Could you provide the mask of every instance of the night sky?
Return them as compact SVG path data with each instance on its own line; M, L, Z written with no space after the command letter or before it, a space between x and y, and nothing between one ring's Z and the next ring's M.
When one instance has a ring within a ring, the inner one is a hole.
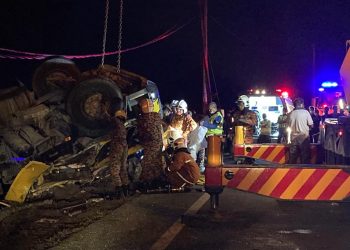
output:
M313 81L313 45L315 49L315 82L319 83L326 80L339 81L339 69L345 54L345 41L350 38L350 1L292 0L208 0L208 32L211 81L213 93L217 91L221 106L228 108L233 106L236 97L247 89L258 86L274 88L280 86L289 87L297 95L309 100ZM158 84L163 102L183 98L188 101L190 108L200 110L202 90L202 69L201 60L202 44L198 0L124 0L124 19L122 48L128 48L140 45L151 40L172 28L186 24L184 27L169 37L146 47L122 54L121 67L144 76ZM102 45L105 5L104 0L37 0L33 1L3 0L0 4L0 47L10 49L42 53L75 55L102 53ZM43 60L18 60L0 59L1 69L1 87L9 86L19 79L30 87L32 75L36 67L41 64ZM110 12L106 51L117 51L119 16L119 1L110 0ZM73 60L82 71L97 67L101 62L101 58ZM116 65L117 56L107 56L104 63Z

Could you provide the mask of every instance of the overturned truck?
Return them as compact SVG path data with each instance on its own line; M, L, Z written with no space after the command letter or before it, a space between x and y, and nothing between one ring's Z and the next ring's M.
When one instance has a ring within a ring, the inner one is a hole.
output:
M93 173L108 156L108 145L111 126L104 113L105 107L112 99L119 98L124 102L128 116L126 124L128 131L129 155L130 171L135 173L135 166L142 148L137 145L135 127L137 117L139 113L138 101L143 98L152 99L156 104L161 105L157 85L151 81L137 74L123 70L117 71L116 67L109 65L86 71L81 73L75 63L63 58L52 58L41 64L34 73L32 84L33 92L22 86L0 90L0 104L2 112L0 116L0 169L1 191L4 195L12 183L10 190L11 194L7 194L6 199L23 202L33 184L38 181L36 177L43 175L48 179L52 178L64 179L62 173L67 172L70 180L78 179L85 175L86 181L96 177ZM20 183L16 183L15 179L20 170L25 168L32 169L36 167L38 171L28 171L27 183L23 183L23 175ZM84 175L86 169L89 174ZM48 178L47 171L51 173Z

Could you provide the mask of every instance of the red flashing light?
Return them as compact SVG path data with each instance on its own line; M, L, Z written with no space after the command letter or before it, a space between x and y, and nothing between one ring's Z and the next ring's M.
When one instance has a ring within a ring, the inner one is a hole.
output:
M276 89L276 93L277 92L281 93L283 91L280 89Z
M284 98L288 98L289 97L289 93L287 91L283 91L281 94L282 97Z

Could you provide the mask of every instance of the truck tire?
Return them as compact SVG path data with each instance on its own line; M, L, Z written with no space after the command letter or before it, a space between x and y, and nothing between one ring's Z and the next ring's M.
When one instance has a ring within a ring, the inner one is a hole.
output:
M116 98L123 100L122 94L118 86L114 82L107 79L96 78L92 79L88 79L81 82L72 89L68 96L66 104L66 112L70 115L74 125L77 127L79 136L86 136L94 138L104 135L111 130L111 124L106 118L105 114L101 114L101 100L105 100L107 103Z
M66 92L70 90L78 81L80 77L80 71L77 67L73 61L63 58L53 58L48 60L43 63L36 69L33 77L32 84L33 90L37 98L38 98L52 91L57 90L63 90Z

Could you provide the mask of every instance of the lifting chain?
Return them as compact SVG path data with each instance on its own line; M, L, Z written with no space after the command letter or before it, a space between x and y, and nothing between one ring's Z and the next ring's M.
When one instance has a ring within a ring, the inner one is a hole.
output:
M102 56L101 67L105 66L104 65L104 62L106 50L106 44L107 32L108 24L109 8L109 0L106 0L105 16L104 29L102 51Z
M119 25L119 32L118 47L118 51L117 66L117 70L118 74L120 72L121 58L121 51L122 37L123 19L123 0L120 0L120 8Z

